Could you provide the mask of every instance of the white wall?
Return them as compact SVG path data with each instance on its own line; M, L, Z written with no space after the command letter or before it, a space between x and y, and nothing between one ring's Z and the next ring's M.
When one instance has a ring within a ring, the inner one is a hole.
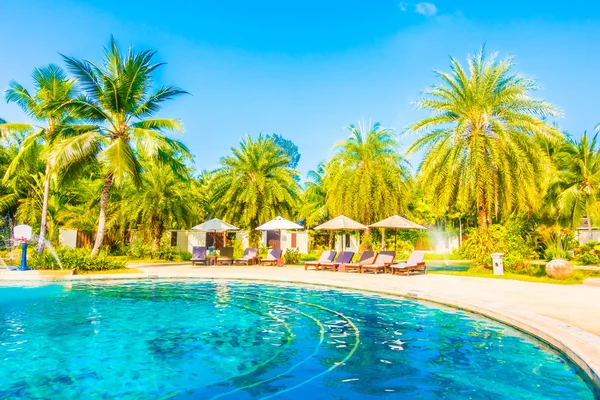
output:
M578 230L577 233L577 239L580 245L584 244L590 241L600 241L600 231L593 228L591 232L591 236L587 229L583 230Z
M296 235L296 244L295 248L299 250L300 253L305 254L309 253L309 239L308 232L304 231L291 231L281 230L280 241L280 248L284 253L287 249L292 249L292 234L295 233ZM267 237L267 231L262 231L262 246L268 246Z
M355 234L350 236L350 246L345 247L345 241L346 232L343 236L338 232L334 232L335 236L334 246L334 250L339 252L342 244L344 248L341 251L350 251L356 253L358 253L359 248L360 244L360 235ZM340 240L342 240L341 246L340 244Z
M186 230L181 230L179 231L175 231L177 234L177 241L176 248L180 251L186 251L191 253L194 246L206 246L206 232L202 231Z
M77 229L65 229L59 228L59 243L61 247L72 248L76 248L77 244Z
M249 247L249 232L245 231L236 231L236 239L240 241L242 245L243 248L245 249Z
M188 243L187 247L187 251L191 253L192 251L194 246L206 246L206 232L200 231L186 231Z

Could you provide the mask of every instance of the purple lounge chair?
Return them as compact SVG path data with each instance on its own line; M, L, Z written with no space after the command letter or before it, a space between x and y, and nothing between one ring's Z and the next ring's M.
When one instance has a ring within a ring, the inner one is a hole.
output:
M362 265L375 263L374 262L377 256L377 253L373 251L364 251L361 255L359 261L355 263L351 263L345 264L345 272L349 272L349 270L355 270L360 273L361 267Z
M377 274L380 270L385 273L388 265L390 265L393 263L395 252L388 252L382 251L384 252L380 252L375 260L372 264L367 264L361 265L360 269L360 273L371 270Z
M282 250L280 249L270 249L268 253L266 258L262 259L260 262L261 265L277 265L282 256Z
M201 263L205 265L207 264L206 256L207 250L208 249L204 246L194 246L192 250L192 256L191 261L193 266L197 263Z
M334 262L325 263L321 263L319 267L320 267L320 270L331 269L335 272L341 264L342 265L350 263L355 253L354 252L342 251Z
M306 269L307 271L308 267L313 267L317 270L319 270L319 266L321 263L325 263L332 262L334 259L336 255L336 251L323 251L323 252L318 260L314 261L309 261L305 262L305 271Z
M246 248L242 257L235 260L234 263L238 263L247 265L254 264L258 257L258 249L254 248Z

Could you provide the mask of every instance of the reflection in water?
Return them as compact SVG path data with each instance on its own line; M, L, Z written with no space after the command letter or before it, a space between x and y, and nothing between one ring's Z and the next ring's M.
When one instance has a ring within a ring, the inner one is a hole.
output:
M219 398L246 399L270 398L353 399L357 398L454 399L514 399L523 398L556 399L594 399L591 387L566 360L536 341L510 328L465 312L412 301L344 291L299 286L244 283L225 281L169 281L127 282L120 281L96 284L76 283L67 291L61 285L33 288L0 288L0 398L118 398L122 399L155 398L200 399Z

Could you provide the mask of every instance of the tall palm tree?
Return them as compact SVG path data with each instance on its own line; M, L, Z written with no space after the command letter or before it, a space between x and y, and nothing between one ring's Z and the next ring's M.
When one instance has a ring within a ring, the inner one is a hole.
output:
M197 213L196 205L199 201L198 192L193 189L191 179L182 179L169 168L157 163L148 163L142 176L143 183L139 189L131 185L127 187L122 197L120 214L125 218L133 221L133 226L137 226L151 239L153 250L157 250L166 229L178 229L187 228L197 221ZM134 196L137 201L130 201Z
M232 155L224 157L220 160L220 167L213 178L214 186L213 198L218 216L249 229L251 242L256 245L260 237L255 228L261 224L279 215L291 219L300 189L295 179L298 174L296 170L289 168L289 159L275 142L273 138L266 139L262 134L254 141L248 136L240 141L239 148L232 148Z
M325 176L325 163L319 163L316 170L310 170L307 174L307 180L305 184L305 190L303 195L303 199L300 211L301 217L305 219L307 228L326 221L328 214L326 202L327 194L326 186L324 182Z
M379 123L369 126L359 122L358 126L352 125L348 127L350 134L348 139L333 146L338 151L326 165L325 179L327 190L326 204L331 215L345 214L351 218L356 218L367 225L390 215L403 213L407 210L408 194L411 180L406 161L401 156L398 151L398 141L390 129L382 128Z
M537 87L535 81L511 72L513 61L511 57L498 61L496 53L487 57L484 48L468 59L468 70L456 60L451 58L451 73L435 72L442 82L427 90L424 97L418 101L418 108L431 111L431 115L411 125L410 130L423 135L410 146L409 153L424 149L425 157L419 168L420 178L432 193L435 207L443 211L450 210L456 206L460 209L476 208L478 225L483 230L490 224L493 216L510 213L515 210L530 211L539 207L540 179L549 165L549 158L535 139L539 135L556 141L561 136L560 132L546 121L546 117L560 116L560 111L548 103L530 96Z
M597 207L600 194L600 152L597 141L598 133L590 139L585 132L580 141L568 140L554 156L554 161L559 172L549 189L549 193L554 194L558 202L558 207L561 214L572 228L578 227L581 223L581 218L585 216L588 220L588 226L590 237L592 224L591 217L593 209Z
M55 65L49 65L34 70L32 76L34 82L35 94L31 94L20 84L15 81L11 82L6 93L6 102L14 102L30 117L41 125L22 123L11 123L3 122L0 126L0 130L12 133L26 133L27 135L23 141L19 152L4 175L5 184L18 168L23 166L23 160L32 152L33 148L41 144L49 151L55 143L71 134L75 128L76 116L72 107L56 107L71 100L77 95L74 79L69 79L61 68ZM46 152L42 156L45 163L45 171L43 181L43 188L40 229L37 252L42 253L44 246L47 227L48 207L50 195L50 184L54 171Z
M180 142L164 135L168 131L184 131L181 123L178 119L154 118L155 114L161 109L164 102L180 96L186 92L174 86L165 86L152 91L153 72L163 64L152 62L156 52L150 50L136 51L131 47L125 54L121 53L112 36L109 45L104 52L103 65L98 66L91 61L62 56L70 71L77 77L85 95L69 103L88 120L98 124L98 128L81 133L75 137L65 140L54 154L55 162L59 165L68 165L95 155L104 164L104 175L97 229L92 255L98 254L104 240L107 208L112 187L122 185L127 179L131 179L135 185L140 185L142 168L138 159L141 155L156 159L168 166L178 173L183 173L186 167L181 161L180 155L191 157L187 148Z

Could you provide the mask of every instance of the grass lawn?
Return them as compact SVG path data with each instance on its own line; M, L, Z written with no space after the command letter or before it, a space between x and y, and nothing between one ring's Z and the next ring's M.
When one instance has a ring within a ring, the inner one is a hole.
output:
M569 278L562 280L553 279L546 275L542 276L536 276L510 273L506 271L504 275L495 275L491 272L483 271L476 271L469 270L465 271L430 271L431 274L441 274L461 276L466 276L487 278L524 281L531 282L557 284L567 285L580 284L586 279L592 277L600 277L600 273L596 272L577 270L576 269Z

